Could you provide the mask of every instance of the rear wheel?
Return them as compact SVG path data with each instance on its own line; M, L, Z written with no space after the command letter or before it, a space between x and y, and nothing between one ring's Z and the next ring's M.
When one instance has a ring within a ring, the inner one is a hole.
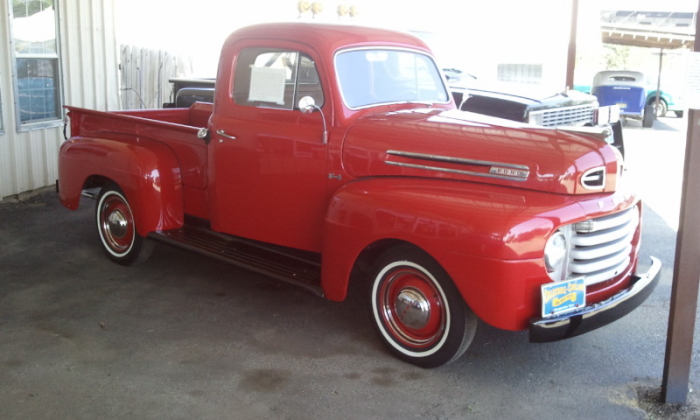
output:
M409 363L426 368L433 368L455 360L464 353L473 339L476 330L477 318L465 303L456 287L447 274L431 257L415 248L408 246L401 246L389 250L378 259L372 278L371 297L371 316L382 340L396 357Z
M651 128L655 119L654 109L652 105L645 106L642 122L642 126L645 128Z
M134 265L143 262L151 255L153 248L153 242L137 233L133 214L130 206L122 191L115 185L108 185L103 188L98 197L96 208L96 220L98 233L102 244L110 259L122 265Z
M657 118L664 117L668 111L668 107L666 103L662 98L661 100L660 98L658 107L656 106L656 102L654 98L649 104L654 108L656 115Z

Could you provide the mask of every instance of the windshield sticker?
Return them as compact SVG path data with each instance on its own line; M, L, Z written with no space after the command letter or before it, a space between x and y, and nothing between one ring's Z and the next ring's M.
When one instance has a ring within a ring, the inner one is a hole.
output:
M276 103L280 105L284 105L284 98L286 75L286 68L280 68L251 66L251 81L248 100L252 102L256 101Z

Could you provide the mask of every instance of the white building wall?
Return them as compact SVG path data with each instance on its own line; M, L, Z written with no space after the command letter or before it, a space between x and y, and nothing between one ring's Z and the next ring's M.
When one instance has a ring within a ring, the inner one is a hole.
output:
M119 106L118 64L117 44L115 39L114 0L56 0L58 8L60 49L62 72L63 104L102 110L116 110ZM0 133L0 199L54 184L58 175L57 168L58 149L63 141L62 127L43 128L19 132L15 115L14 94L12 83L12 53L10 49L9 14L8 8L11 1L0 0L0 99L4 129Z

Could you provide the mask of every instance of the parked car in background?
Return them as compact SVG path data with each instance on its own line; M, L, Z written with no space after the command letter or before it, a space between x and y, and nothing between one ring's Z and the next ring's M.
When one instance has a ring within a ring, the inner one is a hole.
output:
M617 105L620 109L620 113L623 118L632 118L641 120L643 127L648 128L652 126L655 118L653 106L647 103L646 80L645 76L641 72L631 71L605 70L597 73L594 77L592 88L592 94L598 98L598 102L602 105Z
M684 107L678 95L672 95L664 90L660 90L659 95L659 105L656 109L656 88L653 87L647 90L647 104L653 106L656 112L657 117L665 117L669 112L673 112L675 116L681 118L684 114Z
M657 118L667 116L669 112L673 112L677 118L682 118L686 107L683 104L681 96L677 94L672 94L667 90L661 89L659 98L660 102L659 107L656 111ZM655 106L657 88L651 84L647 84L647 90L646 101L647 105ZM591 85L574 84L574 90L585 93L590 94L592 89Z

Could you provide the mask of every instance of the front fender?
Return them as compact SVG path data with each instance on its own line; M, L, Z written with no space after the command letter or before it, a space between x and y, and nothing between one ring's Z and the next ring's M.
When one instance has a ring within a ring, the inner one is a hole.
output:
M177 228L183 226L184 216L182 183L179 163L171 149L161 143L147 139L124 136L120 140L94 138L74 137L67 141L61 146L59 154L59 197L62 204L70 209L76 209L79 204L81 192L88 178L97 176L111 180L122 189L132 209L139 235L144 236L153 231Z
M388 239L411 243L431 255L447 271L467 303L481 319L494 326L507 329L523 329L537 304L539 285L551 281L546 273L542 257L546 240L559 226L619 211L636 203L637 197L629 191L622 190L615 193L573 197L483 184L435 179L401 178L375 178L348 183L335 193L327 211L322 262L322 285L326 298L342 301L346 296L351 270L364 249Z
M414 244L442 263L450 252L498 260L521 260L541 258L545 240L554 228L565 219L580 217L584 213L576 202L565 196L489 185L445 180L406 178L374 178L351 183L338 190L333 196L327 212L323 252L322 285L327 297L334 300L344 300L350 272L356 259L365 248L374 243L387 239L398 240ZM469 281L460 273L450 272L450 267L444 267L456 282ZM553 215L548 213L555 207L562 210Z

